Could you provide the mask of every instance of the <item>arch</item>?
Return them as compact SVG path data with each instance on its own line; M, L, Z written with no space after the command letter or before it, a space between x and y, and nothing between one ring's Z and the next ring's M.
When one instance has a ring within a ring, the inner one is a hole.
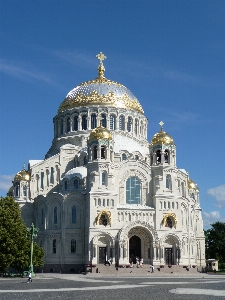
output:
M125 153L122 153L122 161L126 160L127 158Z
M156 160L157 164L161 163L161 152L162 151L158 150L156 152Z
M74 189L77 190L79 189L79 178L76 177L74 180Z
M60 133L62 136L63 132L63 119L60 119Z
M83 115L82 116L82 130L87 130L87 115L85 114Z
M177 219L175 213L167 213L169 214L165 214L162 221L162 226L172 228L172 227L176 228L177 224ZM169 226L170 224L171 226L171 227ZM172 225L171 223L172 221Z
M91 114L91 129L95 129L97 126L97 119L96 114Z
M120 115L119 118L119 130L124 131L125 129L125 119L124 115Z
M101 122L102 126L106 128L107 128L107 123L106 114L102 113L104 114L101 114L101 119L102 117Z
M96 224L99 225L105 225L105 226L109 224L111 227L111 212L109 211L102 210L104 211L100 211L97 216L96 219ZM102 223L106 223L102 221L106 220L107 223L105 224ZM105 218L102 217L105 216Z
M53 239L52 244L52 253L55 254L56 254L56 249L57 251L56 244L56 239Z
M114 239L112 235L108 232L98 232L92 239L92 243L95 244L97 244L100 239L103 238L106 240L106 244L107 243L111 246L115 245L114 244Z
M74 116L74 129L73 127L74 131L78 131L78 116Z
M127 131L130 132L131 132L132 126L132 117L129 116L128 118L127 127Z
M76 253L76 241L77 240L73 239L71 241L71 253Z
M170 153L168 149L167 148L164 152L164 161L165 163L169 163L170 161Z
M135 123L134 130L135 135L139 134L138 133L138 129L139 123L138 119L135 119Z
M93 160L96 160L97 158L97 146L94 146L93 149Z
M67 133L70 132L70 117L68 117L66 121L66 131Z
M110 114L110 130L115 130L116 128L116 116L114 114Z
M126 203L129 204L140 204L141 192L141 185L140 181L137 177L133 176L132 176L128 178L126 182Z

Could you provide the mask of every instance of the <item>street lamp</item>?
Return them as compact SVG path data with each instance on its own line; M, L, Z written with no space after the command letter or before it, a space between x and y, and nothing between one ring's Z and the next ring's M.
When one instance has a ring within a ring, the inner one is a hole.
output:
M33 275L34 275L33 268L33 264L32 260L33 256L33 243L34 237L36 237L39 230L38 228L35 228L33 223L32 223L30 228L27 228L27 230L30 234L31 245L30 258L30 263L29 270L32 274Z

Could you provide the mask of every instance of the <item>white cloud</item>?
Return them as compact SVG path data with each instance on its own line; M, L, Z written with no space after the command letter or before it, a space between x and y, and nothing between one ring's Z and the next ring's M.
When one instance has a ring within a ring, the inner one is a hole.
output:
M7 192L8 192L9 189L12 185L12 181L14 177L14 175L0 175L0 190Z
M221 216L219 211L213 211L208 213L203 211L202 215L203 219L203 225L204 229L208 229L210 226L212 224L219 221L220 222L225 222L225 218Z
M216 200L215 206L220 207L218 208L223 208L225 205L225 184L208 190L207 189L207 193L215 198Z

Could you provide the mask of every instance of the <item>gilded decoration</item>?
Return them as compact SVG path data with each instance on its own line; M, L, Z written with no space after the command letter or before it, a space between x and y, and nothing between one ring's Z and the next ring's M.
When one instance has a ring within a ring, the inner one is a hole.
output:
M106 211L102 210L104 211L100 211L97 216L96 219L96 224L99 225L108 225L108 223L111 227L111 213L110 211ZM107 218L107 222L108 220L107 224L102 224L101 222L101 218L104 214Z
M165 225L167 225L167 218L172 218L174 221L174 228L176 228L177 224L177 219L175 214L173 213L167 213L169 214L165 214L162 221L162 226L167 227L169 227Z
M112 140L112 136L108 129L107 129L101 125L100 126L92 130L92 131L89 137L89 140L94 139L100 140L101 139Z
M187 182L188 184L188 189L193 189L197 190L198 189L197 184L193 181L189 179Z
M169 145L173 145L174 143L173 138L167 133L163 131L163 127L164 123L162 121L159 123L160 127L160 131L154 135L151 141L151 145L163 145L161 144Z
M17 173L14 178L14 181L20 181L25 180L23 181L28 181L32 180L30 178L30 173L24 169L23 170Z

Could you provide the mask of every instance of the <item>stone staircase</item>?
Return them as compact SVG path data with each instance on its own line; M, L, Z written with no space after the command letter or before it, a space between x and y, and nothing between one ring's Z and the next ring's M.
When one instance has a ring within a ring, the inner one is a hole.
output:
M151 274L151 266L149 265L143 265L142 268L137 268L135 264L135 266L131 268L127 266L128 267L118 267L120 268L115 267L115 265L108 266L108 265L99 264L94 267L87 268L86 270L87 270L86 274L97 274L107 276L145 276ZM176 274L187 275L196 274L202 271L197 268L198 267L192 268L187 268L182 266L176 265L172 265L171 267L167 266L165 266L162 268L155 266L154 273L156 275Z

